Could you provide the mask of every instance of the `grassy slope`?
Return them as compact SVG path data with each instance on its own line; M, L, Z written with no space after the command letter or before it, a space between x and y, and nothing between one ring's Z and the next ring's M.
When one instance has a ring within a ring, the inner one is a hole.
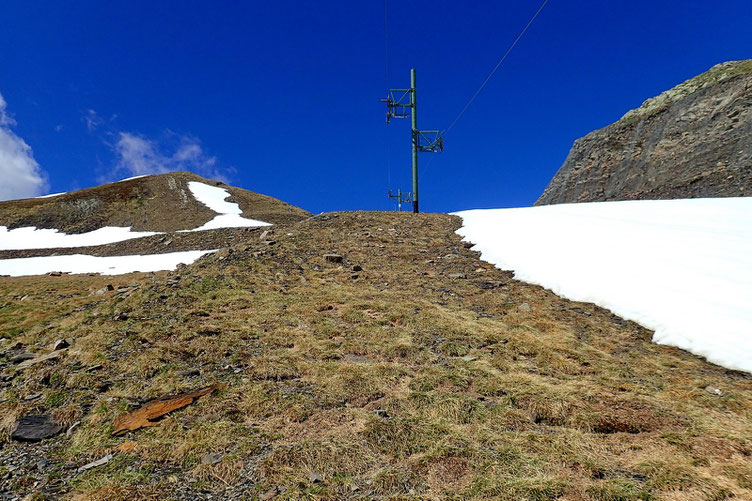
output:
M0 413L6 434L16 416L47 410L64 423L83 422L72 432L33 446L1 439L0 464L25 464L10 474L0 465L0 489L93 499L180 498L277 495L279 499L322 498L447 499L725 499L752 499L752 377L712 365L681 350L651 344L650 332L592 305L566 301L539 287L516 282L508 274L482 263L453 233L460 221L452 216L385 213L341 213L275 228L275 246L263 245L253 233L246 242L171 274L106 277L75 276L0 278L0 335L5 334ZM147 399L216 382L224 384L223 390L169 416L159 426L113 439L111 421ZM21 351L44 352L60 336L75 339L66 357L17 373L7 358ZM109 464L76 476L74 468L111 452L117 453ZM116 286L135 283L138 288L91 297L90 292L110 283ZM324 262L321 255L334 250L346 256L343 265ZM219 464L201 464L206 453L222 454ZM180 376L177 371L199 367L200 376ZM709 384L724 390L721 398L703 390ZM51 463L40 471L33 466L41 455ZM311 472L321 472L323 482L311 482ZM43 395L32 402L23 399L34 392Z
M148 176L75 191L57 197L28 199L0 202L0 224L11 228L29 226L58 229L71 233L80 233L94 230L104 226L130 226L139 231L174 231L196 228L210 220L217 214L194 199L188 187L188 182L196 181L227 189L231 195L228 201L238 203L245 217L277 224L294 222L310 215L308 212L271 197L203 178L188 172L175 172L166 174Z

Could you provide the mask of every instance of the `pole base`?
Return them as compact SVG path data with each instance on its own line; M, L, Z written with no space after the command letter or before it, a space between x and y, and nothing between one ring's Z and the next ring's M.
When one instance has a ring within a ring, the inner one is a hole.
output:
M418 201L416 200L414 201L413 202L413 212L415 213L419 213Z

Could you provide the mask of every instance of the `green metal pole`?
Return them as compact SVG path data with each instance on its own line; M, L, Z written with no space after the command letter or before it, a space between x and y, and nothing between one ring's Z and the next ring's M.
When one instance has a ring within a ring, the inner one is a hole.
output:
M412 188L413 210L414 214L419 212L418 195L418 142L417 111L416 88L416 70L411 68L411 107L412 105L411 114L412 142Z

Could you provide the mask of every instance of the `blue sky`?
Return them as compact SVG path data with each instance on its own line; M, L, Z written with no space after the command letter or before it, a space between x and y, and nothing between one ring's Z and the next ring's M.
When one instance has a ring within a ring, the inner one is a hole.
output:
M4 0L0 10L0 191L68 191L142 173L187 168L257 192L268 194L313 211L391 208L386 189L410 188L409 121L385 123L382 99L388 87L408 87L410 67L418 69L419 128L444 129L450 124L540 4L541 0L459 2L455 1L389 1L389 82L386 78L384 1L259 2L95 1L63 2ZM531 205L563 162L574 139L610 123L646 99L721 62L752 57L752 7L748 0L619 1L550 1L528 32L447 137L443 155L421 155L421 208L429 212L481 208Z

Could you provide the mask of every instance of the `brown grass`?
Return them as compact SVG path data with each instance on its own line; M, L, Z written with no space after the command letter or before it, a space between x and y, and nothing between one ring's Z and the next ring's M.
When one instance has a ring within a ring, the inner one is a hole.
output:
M6 431L16 415L49 411L66 422L83 421L70 438L58 436L48 451L60 473L115 450L117 456L105 466L65 480L61 494L89 499L256 496L270 492L282 499L559 499L632 500L657 499L752 499L749 477L752 451L752 377L710 364L681 350L650 343L651 333L592 305L566 301L541 288L514 281L510 274L484 266L453 232L459 221L451 216L345 212L274 229L275 246L262 246L256 235L177 273L179 285L167 283L165 273L116 277L32 277L0 280L5 359L20 351L45 352L59 336L74 339L67 357L18 373L5 361L1 410ZM224 389L166 417L160 425L117 438L110 435L113 420L150 399L218 382ZM108 282L116 286L139 283L131 294L88 295ZM37 447L6 441L0 458ZM325 262L321 254L337 251L346 257L342 266ZM201 464L207 453L222 455L218 464ZM703 391L708 384L724 389L723 398ZM45 485L45 474L29 471L28 477ZM28 403L23 397L37 391L44 396ZM185 369L198 369L200 375L180 376ZM467 279L448 279L449 273L465 273ZM34 492L34 487L20 486L18 494ZM321 475L322 482L311 482L313 472ZM532 311L517 308L525 301Z

